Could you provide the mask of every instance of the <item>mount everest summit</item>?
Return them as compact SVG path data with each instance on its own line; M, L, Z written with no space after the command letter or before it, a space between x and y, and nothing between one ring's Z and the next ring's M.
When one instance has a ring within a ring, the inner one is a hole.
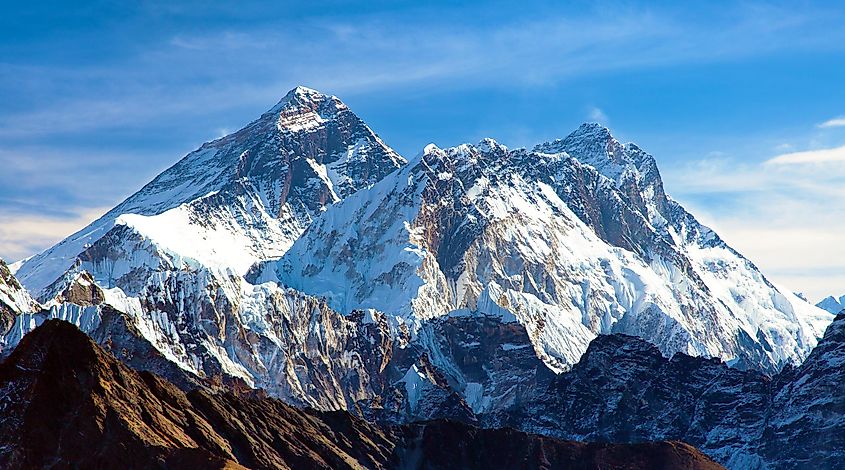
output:
M409 161L392 150L338 98L298 86L267 112L236 133L202 145L88 227L11 269L0 265L0 300L4 353L49 317L71 321L126 363L148 365L164 375L175 367L198 380L260 388L291 403L327 410L344 409L364 417L395 422L446 416L476 422L521 407L554 383L555 375L573 368L597 336L618 333L640 337L656 346L662 356L684 355L720 358L736 369L773 374L800 364L810 354L834 316L770 282L757 268L665 193L655 159L634 144L621 144L602 125L584 124L566 137L527 149L510 149L491 139L446 149L430 145Z

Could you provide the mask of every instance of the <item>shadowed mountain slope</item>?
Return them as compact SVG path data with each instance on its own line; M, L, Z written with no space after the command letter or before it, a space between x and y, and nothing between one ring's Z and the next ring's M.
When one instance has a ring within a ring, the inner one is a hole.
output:
M441 421L382 428L342 412L319 412L294 408L272 398L255 395L215 394L201 389L186 394L168 382L148 372L136 372L111 356L75 327L65 322L50 320L26 336L0 368L0 408L3 418L0 424L0 465L4 468L52 467L57 468L414 468L672 468L711 469L722 468L688 444L671 442L630 445L584 444L528 434L510 429L479 429L463 424Z

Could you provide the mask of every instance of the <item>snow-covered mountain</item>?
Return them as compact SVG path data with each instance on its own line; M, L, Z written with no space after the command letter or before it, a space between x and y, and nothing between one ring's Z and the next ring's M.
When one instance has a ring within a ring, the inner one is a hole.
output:
M384 142L338 98L299 86L289 92L278 104L241 130L206 144L188 155L98 220L46 251L25 261L16 272L18 279L40 300L47 301L61 288L67 272L89 271L103 288L119 287L129 294L137 293L151 273L203 267L228 269L242 275L254 262L282 254L324 208L359 189L368 187L406 162Z
M347 408L346 392L357 397L355 389L341 384L344 374L367 375L354 364L363 349L354 346L358 324L328 309L317 299L273 285L255 286L244 281L242 276L255 261L282 254L324 208L358 189L366 188L406 162L337 98L298 86L269 111L237 133L203 145L95 222L50 249L23 262L15 271L21 282L43 302L43 306L16 317L12 326L3 330L3 350L8 351L26 333L49 317L71 321L103 343L127 346L114 352L129 363L139 362L137 352L147 355L153 350L182 369L207 379L244 381L249 386L260 386L292 402L330 409ZM346 350L351 363L330 360Z
M773 372L788 364L798 364L810 351L833 317L769 282L757 268L665 194L654 158L633 144L619 144L602 125L586 124L564 139L539 145L532 150L511 150L491 140L444 150L430 145L415 159L368 190L355 193L320 216L281 259L255 268L251 280L276 282L325 299L340 313L369 308L398 315L410 324L465 309L514 319L527 328L536 352L552 370L564 370L577 361L595 335L622 332L646 338L668 355L678 352L722 358L738 366Z
M816 306L829 312L835 314L837 314L843 310L845 310L845 294L837 298L833 296L829 296L824 299L815 305Z
M586 123L566 138L514 151L492 140L445 149L431 145L409 163L384 144L368 126L336 98L299 86L246 128L198 148L94 223L48 250L9 268L0 261L0 354L6 354L27 333L51 317L73 322L125 363L156 372L187 388L199 380L206 385L260 388L290 403L326 410L344 409L376 421L397 422L443 418L493 425L505 424L555 435L579 436L578 422L597 430L591 438L638 439L644 436L691 440L734 468L775 451L748 447L764 426L759 415L747 416L736 407L775 403L765 373L784 381L815 345L834 316L773 284L752 264L665 194L655 159L634 144L621 144L602 126ZM620 403L612 394L657 373L659 398L672 397L673 414L663 414L661 406L640 408L642 420L633 424L621 419L593 427L596 409ZM553 391L575 391L587 398L567 409ZM789 392L782 407L808 407L812 397ZM607 394L591 395L589 377L606 377ZM777 420L779 436L789 434L791 416ZM727 369L720 362L686 356L719 357L735 367ZM627 333L648 341L623 336L603 337L609 333ZM566 415L570 428L553 428ZM721 413L715 420L704 407Z
M653 341L662 353L720 357L739 367L772 372L805 358L833 316L772 285L754 266L665 194L654 158L632 144L619 144L604 127L588 123L564 139L513 151L491 140L444 150L432 145L407 164L337 98L299 87L291 91L275 107L237 133L203 145L94 223L48 250L20 264L15 273L40 302L28 311L16 310L0 344L5 352L47 317L72 321L127 363L152 368L174 380L173 365L205 381L259 387L291 403L323 409L345 409L388 422L441 417L471 420L517 407L578 360L597 334L625 332Z
M7 331L14 323L16 317L24 312L32 311L37 305L31 298L29 294L17 280L6 263L0 258L0 326L3 332Z

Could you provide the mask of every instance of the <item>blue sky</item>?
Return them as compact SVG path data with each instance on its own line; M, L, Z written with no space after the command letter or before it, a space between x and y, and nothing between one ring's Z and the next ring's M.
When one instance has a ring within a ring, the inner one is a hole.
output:
M339 96L399 152L411 157L430 141L445 147L489 136L515 148L566 135L581 122L597 120L609 126L620 140L636 142L657 156L668 191L777 281L814 298L845 288L845 124L845 8L834 3L690 2L379 2L237 3L108 1L6 5L0 20L0 245L0 257L13 261L45 248L96 217L203 142L238 129L279 100L287 90L300 83Z

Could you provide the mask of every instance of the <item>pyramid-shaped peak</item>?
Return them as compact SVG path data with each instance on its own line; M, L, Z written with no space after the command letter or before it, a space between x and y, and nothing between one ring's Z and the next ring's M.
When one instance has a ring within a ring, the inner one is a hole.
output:
M294 98L309 100L320 100L325 99L331 97L317 90L307 87L299 85L294 88L287 93L285 97L291 99L289 98Z
M507 151L508 149L506 146L501 144L495 140L491 138L483 138L476 146L477 149L482 152L491 152L497 150Z
M653 157L632 143L623 144L613 137L610 130L604 125L594 122L587 122L582 124L565 138L539 144L533 148L535 152L551 154L565 153L573 157L582 163L592 166L602 174L614 180L618 180L628 169L632 169L652 180L659 181L659 172Z
M285 94L285 96L267 113L278 113L285 109L299 107L310 107L316 105L320 105L327 102L334 102L337 107L346 107L336 96L326 94L314 89L303 86L297 86Z
M603 125L595 122L585 122L563 139L558 139L536 145L533 151L545 153L551 153L570 152L575 144L579 147L586 145L597 145L606 146L607 143L615 140L612 135L610 129Z
M613 138L610 129L600 123L594 122L586 122L581 125L567 137L567 139L579 137L590 137L600 139L609 139Z

